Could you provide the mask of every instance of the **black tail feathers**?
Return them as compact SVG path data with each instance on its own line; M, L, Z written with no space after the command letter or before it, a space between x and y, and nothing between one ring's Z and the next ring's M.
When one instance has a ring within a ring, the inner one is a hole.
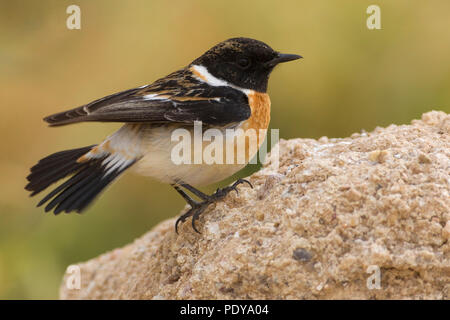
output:
M106 169L102 162L109 156L107 154L103 157L81 162L76 162L79 158L91 150L95 145L91 146L58 152L40 160L37 164L30 169L31 173L27 177L28 183L24 189L31 191L31 197L42 191L52 184L66 177L71 176L68 180L63 183L53 190L38 203L38 207L52 199L45 208L46 213L54 209L55 215L63 211L67 213L74 211L80 213L90 204L101 191L124 171L135 162L106 173Z

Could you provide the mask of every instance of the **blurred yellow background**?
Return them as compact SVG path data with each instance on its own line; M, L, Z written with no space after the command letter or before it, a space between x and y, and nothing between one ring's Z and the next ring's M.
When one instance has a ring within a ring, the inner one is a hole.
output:
M0 298L57 298L59 285L65 268L70 264L90 259L108 250L127 244L164 219L178 215L185 202L171 187L137 176L126 174L116 183L85 213L54 216L35 207L40 197L30 198L24 188L29 168L39 159L53 152L97 143L117 128L117 124L90 123L50 129L42 120L44 116L81 105L108 94L149 83L187 64L215 44L230 37L244 36L258 39L283 52L301 54L305 59L279 66L272 75L268 86L272 101L272 128L280 128L280 138L306 137L317 138L323 136L342 137L363 129L370 131L376 126L407 123L432 109L450 112L450 1L365 0L275 1L145 1L77 0L11 1L2 0L0 6L0 99L1 103L0 206ZM66 9L71 3L81 6L81 30L67 30L66 25ZM366 8L372 4L380 5L382 30L368 30L366 26ZM246 175L258 169L253 165L240 174Z

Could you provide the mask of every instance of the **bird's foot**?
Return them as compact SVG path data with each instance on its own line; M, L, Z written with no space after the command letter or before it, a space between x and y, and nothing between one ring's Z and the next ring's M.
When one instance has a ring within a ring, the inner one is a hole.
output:
M238 195L239 193L237 187L239 185L243 183L247 183L251 188L253 188L252 184L247 180L243 179L238 179L233 185L222 188L218 188L214 194L210 196L214 202L222 199L229 193L234 190Z
M184 223L187 218L192 217L192 228L198 233L200 233L196 227L195 223L198 219L200 215L204 212L209 205L213 203L221 200L227 196L230 192L234 190L238 194L237 186L243 183L247 183L251 188L253 188L252 184L248 180L242 179L238 179L233 185L222 188L218 188L214 194L208 196L202 195L203 202L190 201L189 204L191 207L189 210L178 218L175 224L175 230L178 235L178 223ZM191 188L193 189L190 185L188 190L192 191ZM186 188L186 184L182 186Z
M211 202L207 201L203 201L194 205L191 204L191 208L177 219L175 225L175 230L178 235L178 224L180 223L184 223L186 219L192 216L192 227L197 233L201 233L197 230L195 223L195 222L199 217L202 212L208 207Z

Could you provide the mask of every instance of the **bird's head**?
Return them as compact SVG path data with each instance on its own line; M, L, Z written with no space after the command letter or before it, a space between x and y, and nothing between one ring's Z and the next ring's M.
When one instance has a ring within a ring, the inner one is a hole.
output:
M199 70L212 76L213 81L217 79L216 83L224 82L244 89L250 89L266 93L269 76L271 72L277 64L302 58L301 56L293 54L283 54L276 51L266 44L257 40L242 37L229 39L220 43L213 47L191 63L191 66L199 66Z

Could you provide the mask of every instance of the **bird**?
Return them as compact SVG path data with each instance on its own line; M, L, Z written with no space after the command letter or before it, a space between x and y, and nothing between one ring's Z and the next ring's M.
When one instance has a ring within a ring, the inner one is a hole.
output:
M279 53L262 41L241 37L226 40L217 44L186 66L150 84L112 94L76 108L44 117L50 128L82 122L115 122L124 123L121 127L98 144L53 153L37 162L30 170L25 188L34 196L62 179L67 179L45 196L36 206L45 205L45 212L52 211L56 215L62 212L83 212L103 190L131 167L137 173L171 185L185 200L190 207L175 223L175 230L178 234L178 225L192 216L192 228L199 233L195 223L208 206L222 199L239 185L245 183L253 187L249 180L239 179L230 186L218 189L210 196L197 188L224 180L243 168L256 153L246 145L245 160L238 164L234 157L232 163L184 163L180 164L174 163L172 150L175 145L172 136L176 129L184 129L192 135L196 124L200 123L204 129L216 129L222 132L229 130L242 129L238 135L250 129L267 129L270 121L271 102L267 90L269 77L272 71L278 64L303 58L299 55ZM257 151L263 142L261 138L256 138ZM201 141L202 147L208 146L208 142ZM195 201L189 193L200 199Z

